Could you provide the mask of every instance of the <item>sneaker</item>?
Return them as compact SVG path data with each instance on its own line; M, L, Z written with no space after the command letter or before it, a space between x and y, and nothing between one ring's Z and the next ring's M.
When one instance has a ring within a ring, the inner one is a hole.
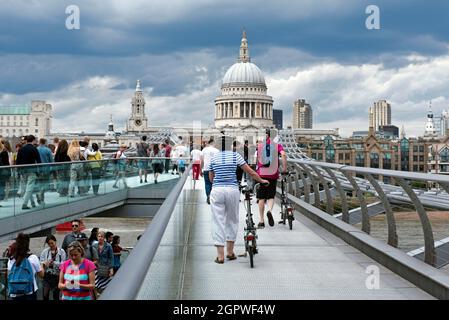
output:
M274 220L271 212L269 210L267 213L268 222L271 227L275 226L274 225Z
M210 197L208 195L207 200L207 204L211 205L210 204Z
M141 180L140 178L140 184L144 183L143 182L142 178Z
M145 179L145 183L147 183L147 179Z
M118 188L118 186L114 185L113 184L113 188Z
M22 208L22 210L29 210L30 208L30 207L23 205Z
M258 224L257 228L260 229L261 229L265 228L265 224L262 222L258 223Z
M158 182L159 181L155 180L154 183L157 184Z

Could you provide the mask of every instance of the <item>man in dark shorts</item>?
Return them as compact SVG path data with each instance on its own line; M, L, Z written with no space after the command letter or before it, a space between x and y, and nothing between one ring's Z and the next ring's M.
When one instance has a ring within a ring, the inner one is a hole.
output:
M271 183L267 186L260 186L257 192L257 196L259 208L260 220L258 228L265 228L264 217L265 203L267 200L268 206L267 216L270 227L274 227L274 220L272 214L276 192L277 181L279 177L279 156L282 156L282 165L285 171L287 164L286 154L282 146L282 145L272 142L270 138L271 134L270 129L266 129L266 139L258 144L257 149L257 172L261 178L268 180Z

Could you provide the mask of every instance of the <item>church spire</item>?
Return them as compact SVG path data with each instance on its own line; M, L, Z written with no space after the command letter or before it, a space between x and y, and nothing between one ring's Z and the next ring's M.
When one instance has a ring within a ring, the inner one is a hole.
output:
M405 138L406 136L405 127L406 126L402 125L401 134L401 139Z
M250 62L250 58L248 45L246 33L246 30L243 30L243 32L240 49L240 55L238 61L241 62Z
M140 80L137 80L136 91L137 92L141 92L142 91L141 88Z
M436 136L436 132L435 127L434 118L432 110L432 101L430 101L429 105L429 109L427 117L427 123L425 132L424 136L427 137L434 137Z
M112 114L110 114L110 122L108 126L108 132L114 132L114 128Z

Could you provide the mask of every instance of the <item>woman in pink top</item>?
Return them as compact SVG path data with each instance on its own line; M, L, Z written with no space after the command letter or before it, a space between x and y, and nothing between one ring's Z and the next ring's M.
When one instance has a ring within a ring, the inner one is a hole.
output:
M93 292L95 285L95 264L89 260L84 258L84 250L82 246L78 241L74 241L69 246L67 250L70 259L64 262L60 267L60 272L58 288L62 291L62 300L93 300Z

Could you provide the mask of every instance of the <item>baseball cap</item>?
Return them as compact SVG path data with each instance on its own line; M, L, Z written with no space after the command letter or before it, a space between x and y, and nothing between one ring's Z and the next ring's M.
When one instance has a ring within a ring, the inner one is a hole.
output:
M88 238L86 234L84 233L79 233L76 237L77 240L79 241L84 240L88 240Z

